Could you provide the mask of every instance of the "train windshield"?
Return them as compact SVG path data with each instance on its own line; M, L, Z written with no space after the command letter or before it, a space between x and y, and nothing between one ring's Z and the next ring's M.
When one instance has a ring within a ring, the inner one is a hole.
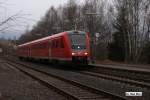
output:
M72 49L77 50L81 50L86 49L86 34L84 33L79 34L81 33L75 33L73 34L69 34L71 42L72 48Z

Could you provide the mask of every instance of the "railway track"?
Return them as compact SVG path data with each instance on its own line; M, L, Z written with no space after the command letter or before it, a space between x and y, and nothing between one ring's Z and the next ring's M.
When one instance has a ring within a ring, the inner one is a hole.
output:
M150 89L150 83L142 81L135 80L126 78L125 77L121 77L109 75L98 73L96 73L88 71L82 71L80 72L76 72L82 74L96 77L110 80L115 81L116 81L128 84L133 85L139 87Z
M61 94L62 94L69 98L77 100L123 100L127 99L118 95L114 95L113 93L109 93L105 91L101 91L97 89L81 84L78 82L71 80L66 79L49 73L36 69L32 67L30 66L32 65L26 65L22 63L14 62L16 61L11 61L7 59L7 63L11 66L12 66L18 69L22 72L32 77L48 87L53 89Z

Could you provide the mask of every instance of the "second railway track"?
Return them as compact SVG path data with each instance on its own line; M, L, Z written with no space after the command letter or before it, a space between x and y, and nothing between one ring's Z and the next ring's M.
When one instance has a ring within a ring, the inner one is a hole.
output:
M120 82L133 85L138 86L144 88L150 89L150 83L142 81L141 81L134 79L129 79L125 77L114 76L105 74L97 73L99 72L95 73L91 71L80 71L82 72L77 72L79 73L91 76L102 78L106 79Z
M112 66L108 67L104 66L106 65L102 66L102 65L100 66L93 66L95 67L91 70L88 70L91 72L104 74L110 76L118 77L127 79L132 80L138 81L139 83L141 82L146 83L150 83L150 77L149 79L150 75L150 71L139 69L135 69L137 70L130 68L129 69L125 67L121 68L123 67L117 67L119 68L115 67L110 67Z

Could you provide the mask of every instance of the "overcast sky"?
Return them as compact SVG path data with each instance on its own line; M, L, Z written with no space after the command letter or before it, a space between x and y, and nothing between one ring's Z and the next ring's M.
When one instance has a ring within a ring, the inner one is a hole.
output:
M45 14L46 11L52 6L58 7L61 3L61 5L67 2L67 0L8 0L7 3L11 6L6 7L8 8L8 12L10 15L10 13L12 14L20 11L20 10L24 12L25 13L32 14L35 19L38 19Z
M22 14L30 14L29 16L25 16L27 17L35 20L36 21L31 21L27 22L29 23L29 28L30 28L37 23L38 19L39 21L41 17L45 15L45 13L51 6L58 7L59 5L63 5L63 4L67 3L68 0L0 0L0 15L4 15L1 17L0 16L0 21L4 18L12 15L19 12L20 10ZM14 37L14 35L20 36L18 35L23 32L25 29L22 28L24 27L20 28L17 32L17 30L12 32L8 32L4 34L0 33L1 38L2 36L5 37L5 36L8 37ZM1 2L4 2L4 4L1 4Z

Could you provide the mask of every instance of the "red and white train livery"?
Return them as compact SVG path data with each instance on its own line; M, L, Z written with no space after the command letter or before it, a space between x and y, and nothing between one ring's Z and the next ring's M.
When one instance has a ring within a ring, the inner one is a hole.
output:
M90 41L88 33L80 31L68 31L60 33L50 36L40 39L29 42L18 46L17 53L18 57L21 59L36 59L52 61L63 61L68 62L79 63L88 64L90 57Z

